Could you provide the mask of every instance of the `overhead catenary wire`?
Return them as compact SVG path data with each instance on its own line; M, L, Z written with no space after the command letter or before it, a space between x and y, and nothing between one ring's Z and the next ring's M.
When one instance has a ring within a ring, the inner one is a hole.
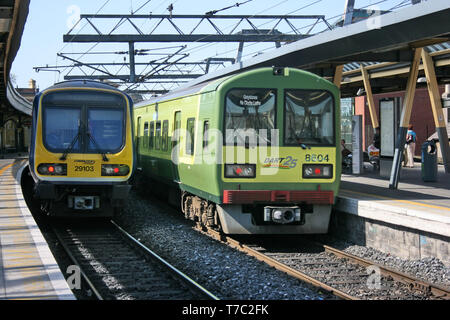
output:
M211 43L213 44L203 44L194 48L184 51L191 53L196 52L201 49L212 46L217 44ZM253 15L254 16L255 16L262 13L272 9L277 6L281 5L283 3L288 1L284 0L272 6ZM323 0L317 0L307 4L307 5L293 11L293 12L297 12L318 2L320 2ZM234 24L229 26L223 29L227 29L234 26ZM230 6L223 9L228 9L234 6ZM216 57L220 54L217 54L213 57ZM216 71L218 68L218 66L216 66ZM249 2L248 0L244 3ZM272 19L271 21L272 21L276 19ZM292 13L287 13L290 14ZM230 50L233 51L235 50ZM226 51L229 52L231 51Z
M213 15L219 12L227 10L231 8L238 7L241 5L245 4L254 0L249 0L239 3L237 3L233 5L225 7L221 9L209 11L204 14L208 15Z
M191 48L187 47L183 52L188 53L195 53L208 47L218 45L214 43L210 43ZM286 15L292 14L301 10L306 7L314 5L322 1L323 0L317 0L309 3L305 6L290 12ZM269 46L271 47L256 50L245 54L243 57L247 57L254 54L259 52L268 50L273 48L273 46ZM289 0L285 0L277 3L262 11L262 12L270 10L277 6L288 1ZM217 57L223 54L226 54L230 52L235 52L235 49L219 52L217 52L213 57ZM369 4L362 8L373 6L389 1L387 0L383 0L373 3ZM405 6L407 1L402 1L393 7L394 9L401 6ZM175 1L166 0L159 3L157 7L160 7L164 4L169 2L173 3L177 2ZM315 24L310 24L296 29L297 30L303 30L310 27ZM255 46L263 42L257 42L246 45L246 47ZM329 21L335 18L342 16L342 14L338 14L337 16L325 18ZM257 26L260 27L271 22L269 21ZM146 1L143 6L147 5L151 1ZM320 25L325 22L319 21ZM251 1L246 1L242 3L250 2ZM290 31L287 33L291 33L294 31ZM214 67L218 68L221 66L216 66ZM259 12L254 15L260 14ZM230 8L226 7L222 9Z
M253 51L242 56L244 57L248 57L248 56L256 54L262 51L266 51L270 49L273 49L273 47L269 47L264 49ZM361 7L358 9L363 9L383 3L389 1L387 0L381 0L381 1ZM215 56L220 55L218 56L232 52L236 51L234 50L229 50L224 52L220 52ZM327 20L331 20L342 16L342 13L326 19ZM313 26L313 24L308 24L310 25L307 25L297 29L298 30L302 30L309 27ZM259 44L261 44L261 42L256 42L247 45L247 48ZM295 13L296 12L300 10L301 9L298 9L288 13L289 14ZM321 1L323 0L318 0L311 3L313 4ZM287 33L291 33L294 31L290 31ZM322 21L318 23L324 23Z
M410 0L401 2L393 7L387 10L388 11L411 5ZM383 3L385 3L389 0L382 0L374 3L370 3L366 5L359 8L360 9L365 9L371 7L376 6ZM254 51L244 55L243 57L247 57L256 53L261 53L262 51L266 51L274 47L268 47L270 48L265 48L261 50ZM199 51L194 49L206 46L213 45L217 44L206 44L187 50L187 52L194 52ZM216 53L215 57L231 52L235 52L235 49ZM337 18L342 16L342 13L328 18L325 20L330 21ZM312 24L301 27L296 30L302 30L312 26ZM301 8L290 12L287 14L292 14L302 9ZM262 42L258 42L254 43L248 45L248 47L256 45ZM309 5L312 5L316 3L321 1L321 0L310 3ZM320 21L321 24L326 22ZM291 31L287 33L291 33Z
M97 42L86 51L77 58L77 59L81 59L83 56L87 54L95 48L99 43L100 42ZM95 14L96 15L98 15L105 7L111 0L106 0L104 4L99 8ZM136 13L139 11L148 4L151 0L148 0L135 11L134 13ZM121 24L120 21L113 29L110 33L111 33L118 28ZM89 23L87 23L75 34L79 34L79 32ZM71 42L69 41L60 51L64 50L65 47ZM74 29L76 25L69 31L69 33ZM66 68L61 72L63 72L68 69ZM77 25L79 22L78 20Z
M259 15L272 9L290 0L284 0L268 8L258 12L253 15L249 16L252 17ZM201 49L212 46L216 45L218 44L212 43L207 43L198 46L189 50L185 51L191 53L199 51L195 49ZM297 12L304 8L305 8L317 2L319 2L323 0L319 0L317 1L313 1L313 3L311 3L296 10L293 12ZM225 30L229 28L234 26L234 24L226 27L223 29ZM268 22L264 23L266 24L271 22L272 21L276 20L277 19L273 19ZM214 57L218 56L216 54ZM260 27L261 25L257 26Z
M292 14L322 1L323 0L317 0L312 2L311 2L304 6L291 12L287 13L287 15ZM206 47L215 45L217 44L206 44L184 51L187 52L192 53L197 51L199 51L194 49L203 49ZM266 51L270 49L272 49L272 47L268 47L263 49L251 52L242 57L246 57L250 55L254 55L255 53L259 53L262 51ZM384 0L371 4L367 5L363 7L361 7L361 9L379 4L380 4L389 0ZM235 52L235 48L224 52L216 53L215 57L231 52ZM336 18L342 16L342 13L341 13L337 15L326 19L327 20L335 19ZM312 26L314 24L310 24L297 29L297 30L301 30ZM259 44L261 44L261 42L257 42L255 43L249 44L247 47L253 46ZM276 5L264 10L263 11L263 12L268 10L278 5ZM324 23L326 22L320 21L320 23ZM284 0L280 3L285 2ZM255 15L260 14L259 12ZM267 24L268 22L264 23ZM287 32L290 33L292 32Z
M286 15L292 14L317 3L323 0L316 0L300 8L290 12ZM242 56L247 57L251 55L258 54L273 48L272 46L266 48L251 52ZM203 49L208 46L217 44L204 44L206 45L201 45L197 47L186 51L191 53L199 51L195 49ZM369 4L360 8L363 9L383 3L389 0L382 0L377 2ZM215 57L232 52L235 52L235 49L234 49L223 52L216 53ZM302 30L309 27L313 26L315 24L310 24L297 29L295 30ZM328 21L336 18L342 16L341 12L340 14L334 16L326 19ZM247 45L247 47L254 46L262 43L261 42L258 42ZM259 27L265 24L270 23L268 22L258 26ZM325 23L323 20L318 23ZM287 33L291 33L291 31ZM265 10L271 10L270 9Z
M249 0L247 1L234 4L236 5L226 7L218 10L214 10L214 12L216 12L224 10L244 4L254 0ZM115 24L117 25L112 29L110 33L111 33L117 29L125 20L122 19L119 23ZM82 54L79 58L81 58L85 55L90 53L89 52L98 44L94 44L90 49ZM288 0L286 0L279 3L274 6L272 6L265 10L263 10L263 12L269 10L274 7L278 5L287 1ZM158 6L159 6L168 1L161 1ZM150 2L149 1L143 4L145 5ZM136 12L143 7L142 5Z

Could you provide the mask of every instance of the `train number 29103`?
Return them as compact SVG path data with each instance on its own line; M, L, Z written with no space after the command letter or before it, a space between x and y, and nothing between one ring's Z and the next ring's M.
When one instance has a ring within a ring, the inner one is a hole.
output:
M329 160L329 156L328 154L324 155L320 154L306 154L305 157L305 162L328 162Z
M75 166L75 171L79 171L92 172L94 171L94 166Z

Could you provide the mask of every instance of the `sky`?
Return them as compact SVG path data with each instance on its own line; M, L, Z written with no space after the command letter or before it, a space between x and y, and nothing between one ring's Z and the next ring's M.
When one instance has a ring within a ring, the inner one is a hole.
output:
M283 15L287 14L302 15L325 15L329 23L337 21L344 11L346 0L229 0L217 1L183 0L31 0L28 17L18 53L13 64L11 73L17 87L28 87L28 82L31 78L36 80L39 89L43 90L57 82L64 80L64 76L70 69L59 69L59 71L45 71L35 72L34 67L70 65L70 61L62 60L56 53L63 53L82 62L122 62L129 57L123 54L92 54L96 52L115 52L128 50L128 44L95 44L63 43L63 35L69 32L76 22L80 14L157 14L168 14L168 5L173 4L173 14L200 14L234 5L238 2L243 4L217 13L225 15ZM238 44L234 43L211 44L195 43L189 45L185 52L189 54L183 61L200 61L210 57L229 57L236 58ZM355 8L365 7L384 10L390 9L409 1L401 0L355 0ZM137 43L135 49L153 49L155 53L175 52L182 43ZM275 49L274 43L249 45L244 46L243 60L265 51ZM70 34L94 34L93 30L84 19ZM103 22L96 22L102 33L108 33L119 20ZM144 20L137 25L145 32L149 32L155 25L155 20ZM219 26L226 34L234 26L237 20L220 22ZM114 34L124 34L133 32L131 25L123 23ZM301 32L307 32L314 20L309 20L295 27L302 27ZM157 30L161 33L173 32L172 26L162 24ZM136 62L147 62L156 57L148 55L136 57ZM263 20L259 26L263 28L271 28L275 22ZM206 22L199 27L199 32L213 32ZM187 22L183 27L186 33L193 28L195 22ZM322 31L326 27L323 23L315 26L312 33ZM289 32L289 26L280 24L277 28L282 32ZM113 69L113 73L126 74L128 70ZM71 70L72 76L81 74L80 70ZM81 54L89 50L90 55ZM138 73L146 70L138 69Z

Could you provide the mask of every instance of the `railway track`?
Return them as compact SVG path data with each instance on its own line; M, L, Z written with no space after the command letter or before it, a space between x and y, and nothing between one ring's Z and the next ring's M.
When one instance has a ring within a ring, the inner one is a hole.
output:
M67 254L74 264L78 266L84 282L98 300L157 300L161 299L170 300L218 300L215 296L139 242L113 222L109 223L91 223L87 226L81 223L66 225L59 224L53 226L53 231Z
M406 274L396 271L323 244L302 239L302 243L298 243L298 238L286 238L279 241L260 238L256 243L254 238L251 244L240 241L210 229L205 229L198 225L197 230L227 244L232 247L244 252L290 275L315 286L340 298L350 300L360 300L364 299L379 300L450 300L450 289L426 282Z

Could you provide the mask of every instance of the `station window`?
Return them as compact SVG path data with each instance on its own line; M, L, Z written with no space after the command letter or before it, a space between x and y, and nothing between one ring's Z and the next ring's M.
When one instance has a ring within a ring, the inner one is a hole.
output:
M168 130L169 124L168 120L164 120L163 122L162 135L162 149L163 151L167 151L168 149Z
M156 124L156 132L155 137L156 135L155 142L155 148L156 150L160 150L161 140L161 121L157 121Z
M195 133L195 118L188 118L187 121L187 127L186 125L187 130L186 149L186 154L189 155L193 155L194 153Z
M153 120L151 123L150 121L150 127L149 144L149 149L153 149L154 145L154 138L155 124Z

